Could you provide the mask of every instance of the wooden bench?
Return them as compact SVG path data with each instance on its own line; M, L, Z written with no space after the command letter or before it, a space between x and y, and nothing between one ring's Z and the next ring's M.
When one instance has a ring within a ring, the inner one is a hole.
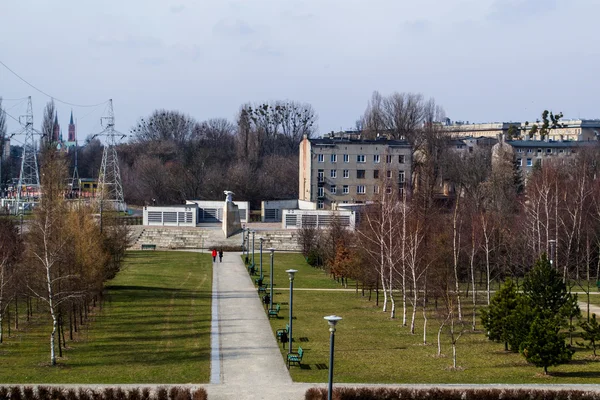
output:
M296 363L299 365L301 364L303 356L303 350L300 346L297 353L289 353L287 356L287 365L288 369L290 368L290 364L292 363Z
M280 310L280 304L277 304L275 308L268 311L269 318L272 317L278 317L278 314Z
M156 250L156 245L154 244L142 244L141 246L141 250Z

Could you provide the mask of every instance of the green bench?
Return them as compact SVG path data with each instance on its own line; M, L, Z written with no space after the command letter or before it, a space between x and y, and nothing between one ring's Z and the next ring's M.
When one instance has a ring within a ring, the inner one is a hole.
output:
M154 244L142 244L141 246L141 250L156 250L156 245Z
M268 313L269 317L269 318L274 317L278 317L278 314L280 310L280 304L277 304L275 308L273 309L269 309Z
M303 355L303 350L300 346L297 353L289 353L287 356L287 365L288 369L290 368L290 364L293 363L300 365L302 361Z
M286 327L281 329L279 329L276 331L276 335L278 339L279 341L285 332L286 335L289 334L289 324L286 324Z

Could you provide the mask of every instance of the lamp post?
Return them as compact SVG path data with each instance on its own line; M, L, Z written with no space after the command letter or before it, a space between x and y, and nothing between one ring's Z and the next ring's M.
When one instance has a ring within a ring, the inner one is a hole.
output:
M295 274L298 270L290 269L286 271L289 276L290 285L289 304L289 325L288 338L289 342L288 351L289 355L292 351L292 329L293 307L293 283Z
M245 226L242 226L242 255L244 255L245 251Z
M273 309L272 308L273 302L273 283L274 279L273 275L274 255L275 248L267 248L270 252L270 293L269 306L269 310Z
M263 244L264 238L262 237L259 238L260 244L260 278L262 281L263 277L262 263L263 259L262 255L263 249Z
M255 261L255 230L252 230L252 265L254 269Z
M555 251L556 241L557 240L551 239L547 242L549 242L550 252L549 256L549 260L551 265L554 266Z
M332 399L333 378L334 356L334 342L336 327L337 322L341 320L342 318L338 316L334 315L330 315L323 318L328 321L329 326L330 338L330 347L329 368L328 391L328 400Z

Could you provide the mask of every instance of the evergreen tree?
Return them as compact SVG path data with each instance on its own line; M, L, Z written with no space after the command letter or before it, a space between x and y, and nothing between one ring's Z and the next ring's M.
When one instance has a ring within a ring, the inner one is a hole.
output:
M570 361L573 353L566 345L564 335L560 333L560 320L557 318L548 318L541 314L534 319L527 338L521 345L521 352L528 361L536 366L544 368L544 373L548 374L548 367L566 363Z
M506 281L493 297L490 302L490 306L482 310L482 323L486 330L489 339L495 341L499 342L503 341L505 345L505 350L509 350L509 340L513 335L513 323L514 319L513 314L522 303L521 295L517 293L516 285L511 279L507 279Z
M533 311L537 314L541 313L547 316L554 316L560 313L562 308L569 302L570 294L567 290L566 285L562 278L556 269L552 267L546 255L547 254L543 254L537 261L533 269L526 275L523 285L523 291Z
M581 336L583 340L589 341L589 346L586 346L592 348L594 356L596 356L596 348L600 339L600 326L596 318L596 314L592 314L592 318L589 322L585 321L581 322L580 325L583 330Z
M560 333L561 326L566 325L568 316L576 314L573 305L577 302L568 291L565 283L556 269L552 267L546 255L543 254L530 272L526 275L523 286L524 294L532 315L528 320L532 320L527 337L520 345L520 351L528 361L539 367L543 367L546 374L548 366L554 366L568 362L572 356L572 352L566 345L564 335Z

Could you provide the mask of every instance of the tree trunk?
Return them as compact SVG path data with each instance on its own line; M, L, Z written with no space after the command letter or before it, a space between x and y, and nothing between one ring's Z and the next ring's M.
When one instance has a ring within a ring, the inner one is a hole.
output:
M458 194L457 193L455 208L453 218L453 250L454 266L455 288L457 300L458 318L462 321L462 310L461 303L460 290L458 276L459 249L460 243L460 237L458 220L458 216L460 197L460 190Z

